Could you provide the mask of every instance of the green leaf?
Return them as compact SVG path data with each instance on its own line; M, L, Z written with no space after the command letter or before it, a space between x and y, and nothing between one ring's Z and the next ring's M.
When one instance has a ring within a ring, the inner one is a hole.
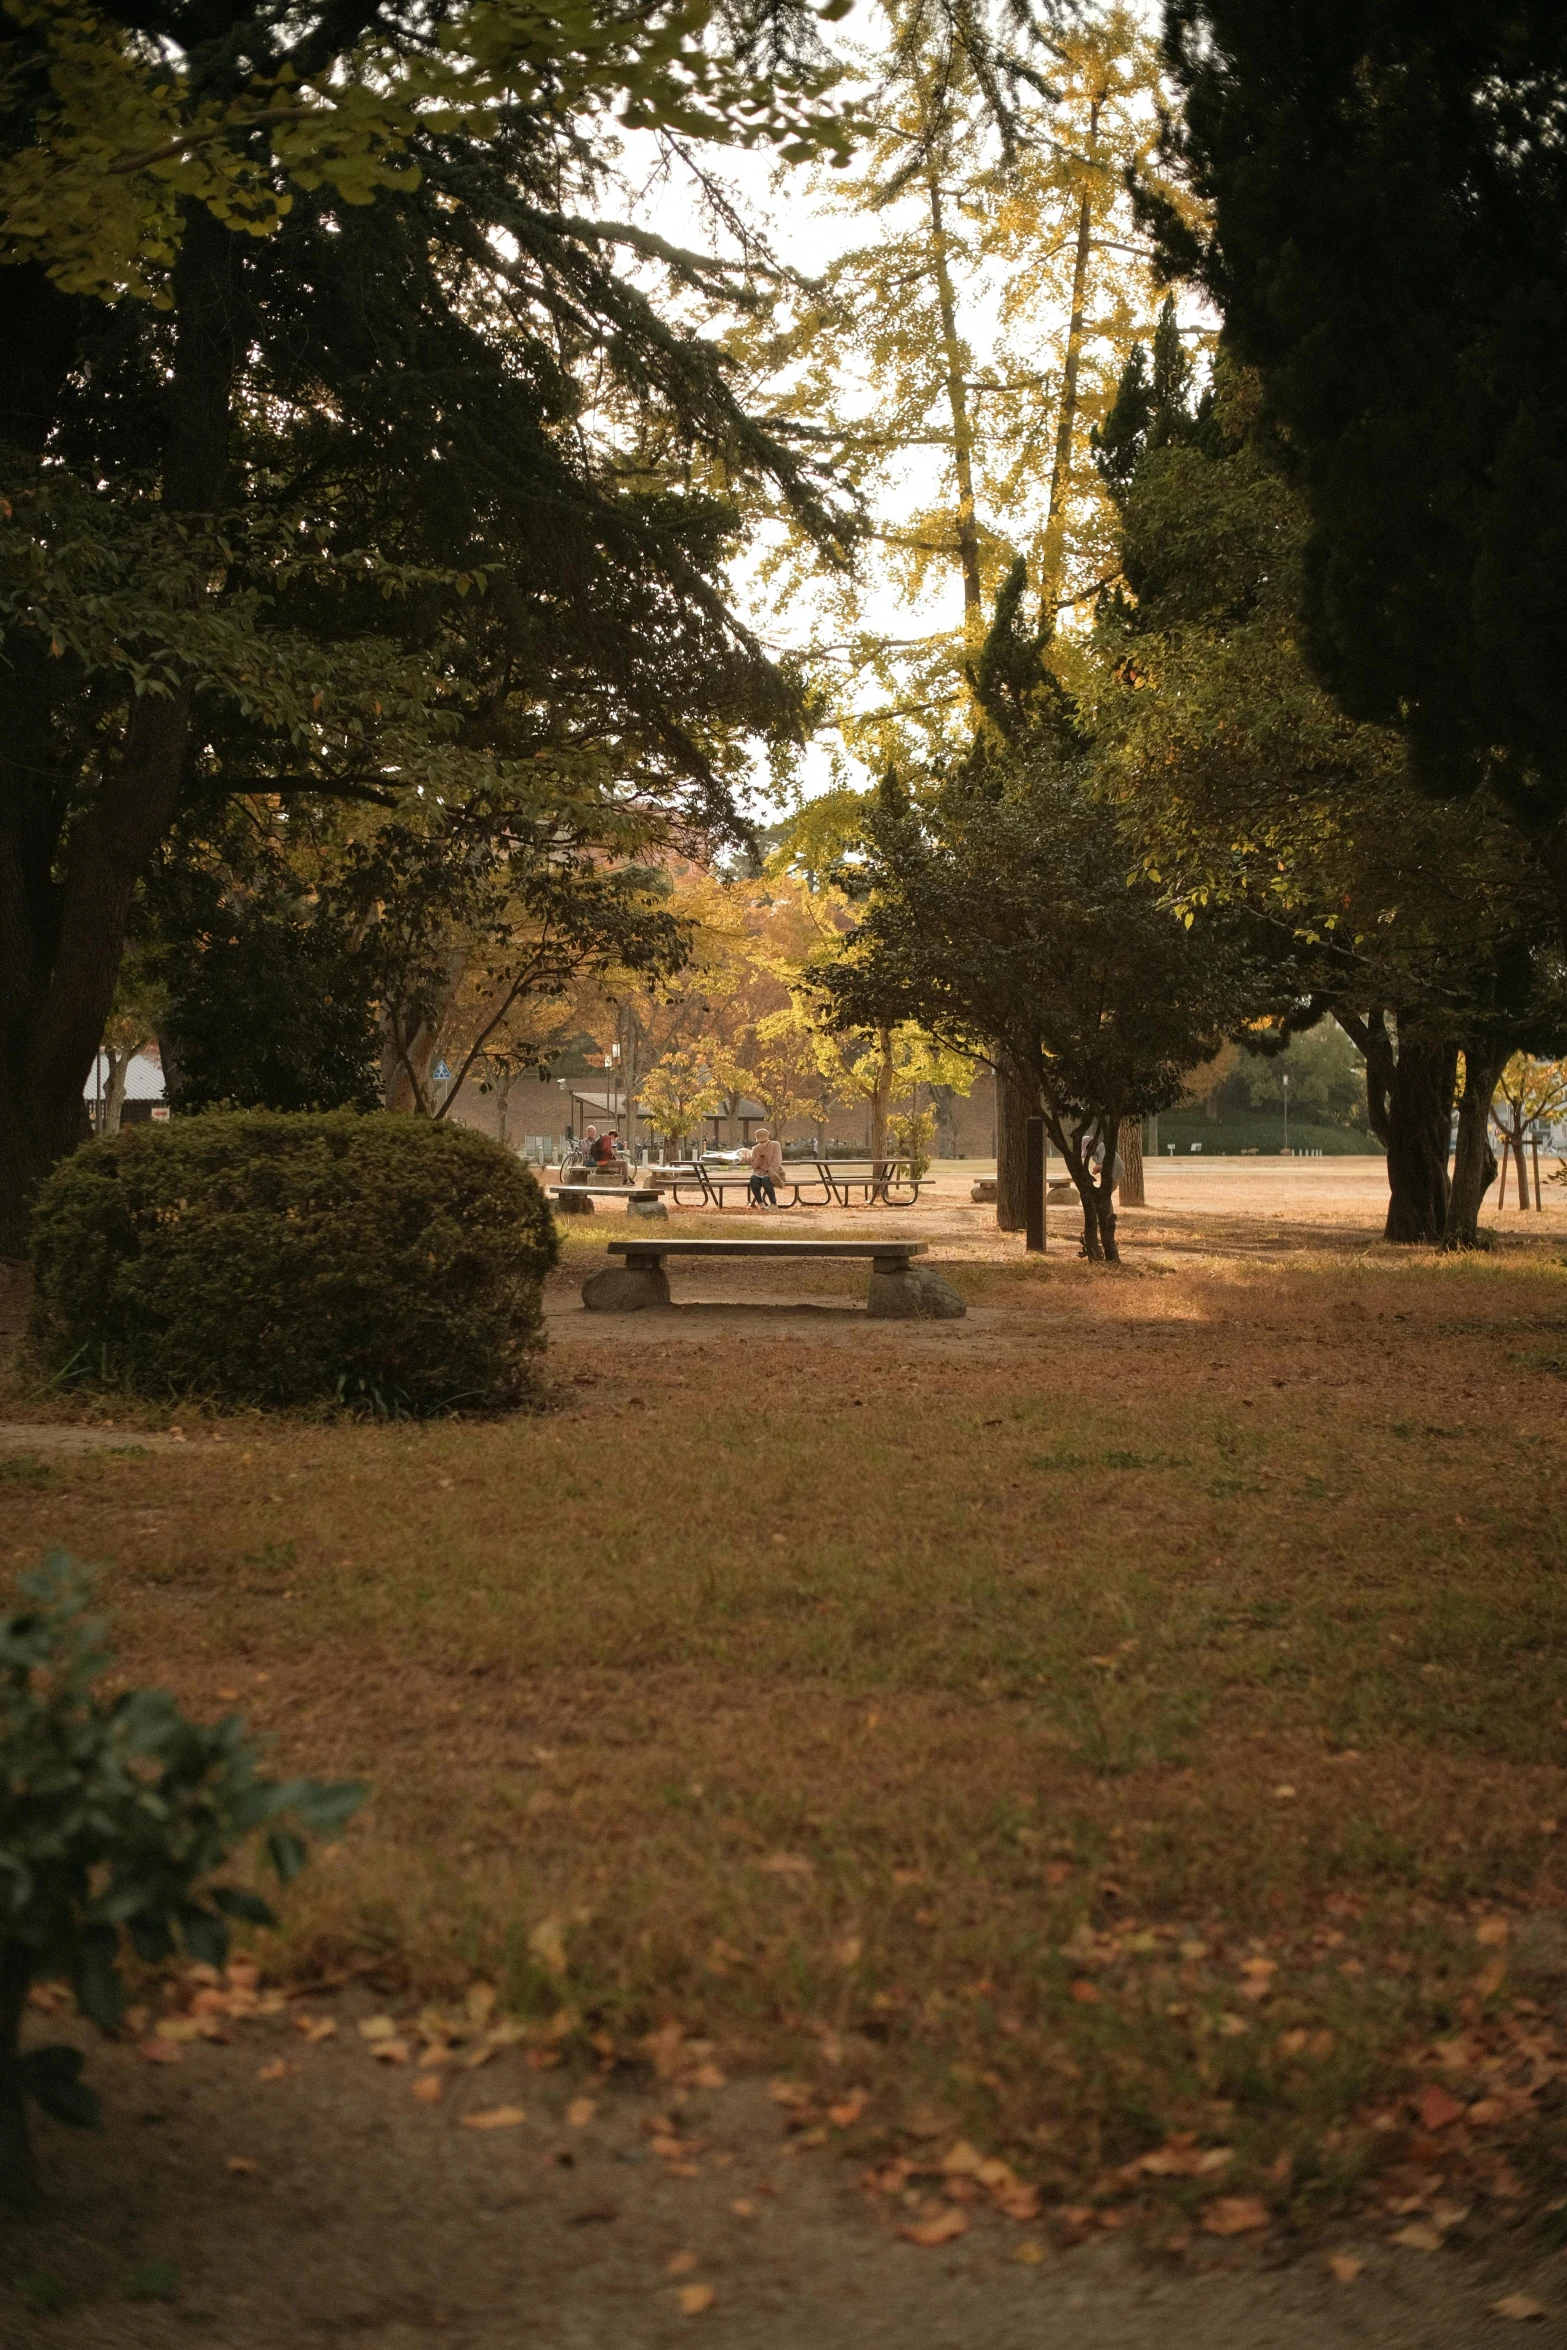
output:
M268 1834L267 1845L270 1857L281 1881L286 1884L292 1882L306 1863L307 1849L301 1838L288 1829L275 1829Z
M274 1926L277 1922L276 1915L266 1902L256 1894L244 1889L225 1886L211 1887L211 1897L216 1907L227 1915L261 1926Z

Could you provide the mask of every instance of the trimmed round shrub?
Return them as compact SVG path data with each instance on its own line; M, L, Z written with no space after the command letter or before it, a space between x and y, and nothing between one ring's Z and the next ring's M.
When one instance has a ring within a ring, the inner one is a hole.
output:
M234 1403L291 1407L332 1401L408 1413L505 1407L523 1397L541 1335L541 1282L559 1252L553 1221L535 1178L501 1145L469 1129L405 1116L247 1112L140 1125L85 1145L55 1169L37 1196L31 1245L36 1284L29 1336L33 1354L56 1373L160 1397L192 1393Z

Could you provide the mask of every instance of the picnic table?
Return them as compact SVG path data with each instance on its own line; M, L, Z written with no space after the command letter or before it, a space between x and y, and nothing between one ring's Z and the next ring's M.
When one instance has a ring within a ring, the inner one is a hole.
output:
M774 1179L778 1208L877 1205L898 1208L917 1203L922 1179L913 1175L909 1159L866 1160L849 1161L818 1159L788 1161ZM676 1205L724 1208L726 1194L733 1189L746 1194L753 1174L749 1166L698 1159L688 1163L652 1170L667 1180ZM682 1199L682 1186L697 1196Z
M607 1265L583 1283L583 1304L592 1311L629 1312L672 1305L666 1266L669 1257L727 1260L744 1257L779 1260L810 1258L871 1260L867 1312L874 1318L960 1319L966 1310L956 1291L934 1269L916 1267L913 1260L927 1253L928 1243L881 1237L870 1239L675 1239L652 1237L609 1242L607 1254L625 1259L623 1266Z

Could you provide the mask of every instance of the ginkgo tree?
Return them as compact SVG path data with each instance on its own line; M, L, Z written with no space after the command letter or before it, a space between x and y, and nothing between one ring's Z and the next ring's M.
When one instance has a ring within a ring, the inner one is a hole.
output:
M1538 1205L1538 1149L1541 1136L1548 1140L1551 1130L1567 1116L1567 1060L1538 1058L1526 1053L1517 1053L1508 1061L1501 1075L1490 1111L1504 1147L1504 1186L1506 1156L1510 1152L1517 1176L1517 1205L1521 1210L1529 1206L1529 1183L1526 1169L1525 1150L1533 1146Z
M1088 454L1133 343L1150 334L1160 299L1128 191L1129 175L1158 177L1159 52L1146 24L1122 6L1063 20L1019 56L998 45L990 75L976 46L955 44L948 21L915 0L882 0L876 34L856 58L874 93L866 108L873 127L850 170L817 187L824 216L845 238L844 250L802 288L778 287L735 341L786 374L795 428L829 447L870 510L869 545L854 569L823 579L797 531L785 532L763 572L790 617L811 582L816 680L850 748L877 769L917 744L960 743L973 709L973 673L998 588L1020 552L1048 621L1085 607L1098 582L1117 571L1115 514ZM888 626L892 598L908 619ZM997 92L1010 69L1010 104Z

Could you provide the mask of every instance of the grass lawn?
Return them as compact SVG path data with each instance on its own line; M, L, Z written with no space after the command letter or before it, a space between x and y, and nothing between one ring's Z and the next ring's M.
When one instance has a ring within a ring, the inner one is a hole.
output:
M360 1962L409 1997L448 1998L480 1976L537 2035L539 2061L702 2061L779 2076L784 2112L868 2161L881 2199L911 2195L909 2163L953 2133L1006 2162L1066 2237L1111 2225L1251 2227L1255 2207L1301 2222L1369 2193L1440 2237L1478 2196L1505 2217L1541 2211L1558 2195L1567 2043L1566 1510L1567 1254L1548 1238L1459 1263L1368 1246L1221 1254L1194 1221L1186 1244L1096 1275L1068 1254L955 1261L970 1320L910 1330L823 1313L754 1321L561 1318L537 1414L425 1425L189 1418L157 1449L0 1455L6 1553L14 1569L54 1543L104 1563L127 1679L163 1681L203 1714L241 1708L296 1766L369 1778L375 1795L342 1844L298 1883L270 1967L307 1975ZM814 1265L766 1275L768 1295L851 1299L863 1276ZM569 1301L591 1238L571 1230L559 1294ZM126 1448L168 1416L120 1413Z

